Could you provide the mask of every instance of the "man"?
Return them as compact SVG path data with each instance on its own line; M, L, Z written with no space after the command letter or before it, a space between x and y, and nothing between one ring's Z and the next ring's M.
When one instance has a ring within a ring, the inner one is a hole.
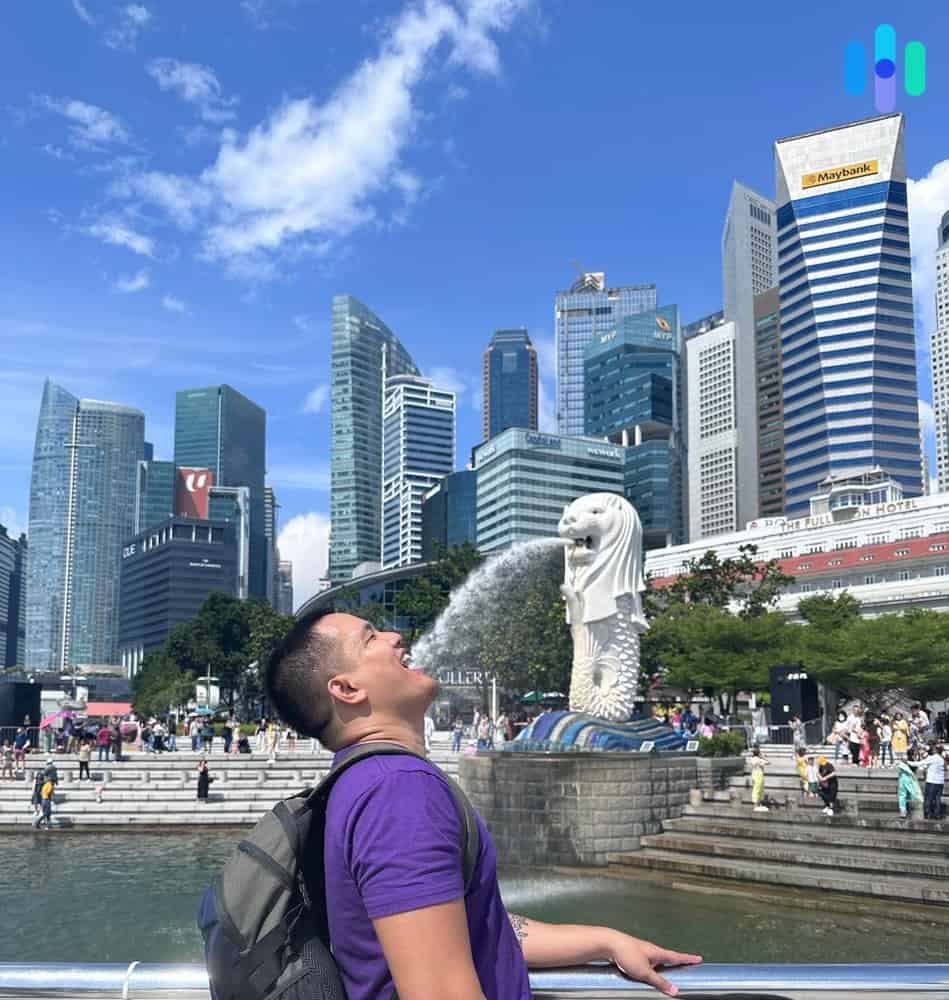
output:
M14 738L13 751L14 767L16 773L25 773L25 755L30 749L30 739L27 730L22 726L18 728Z
M391 997L394 988L401 1000L431 1000L432 996L460 1000L530 1000L528 967L556 967L607 959L633 977L674 996L676 989L655 968L660 965L697 964L702 958L670 951L604 927L553 925L506 913L498 888L496 848L480 819L481 850L469 891L465 893L460 855L461 819L445 778L425 760L410 756L377 756L359 763L341 775L329 799L324 842L327 908L334 953L349 1000L376 1000ZM424 717L437 692L437 680L411 667L399 633L379 633L370 623L349 614L329 612L300 619L271 660L265 677L268 698L288 725L319 740L341 759L352 746L387 740L424 756Z
M928 747L928 755L916 763L916 768L926 768L926 776L924 796L924 818L934 820L942 819L943 809L942 798L944 790L945 776L945 751L941 745Z
M427 713L424 718L424 741L426 753L430 752L432 748L432 742L435 730L435 726L433 718Z

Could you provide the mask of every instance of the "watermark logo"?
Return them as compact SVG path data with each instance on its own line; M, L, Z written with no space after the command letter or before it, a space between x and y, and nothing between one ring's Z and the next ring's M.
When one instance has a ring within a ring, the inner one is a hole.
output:
M876 110L881 113L889 113L896 109L897 77L897 45L895 28L888 24L881 24L875 29L873 63L874 97ZM905 92L911 96L920 96L926 91L926 46L917 40L906 43L903 52L903 77ZM854 40L847 45L845 60L845 80L847 93L856 96L864 95L866 89L867 48L864 43Z

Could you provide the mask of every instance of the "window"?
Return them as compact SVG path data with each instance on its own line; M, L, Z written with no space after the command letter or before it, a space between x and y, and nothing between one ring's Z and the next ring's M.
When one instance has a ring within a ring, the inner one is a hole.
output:
M832 589L842 589L844 586L843 580L839 579L833 579L831 585Z
M868 553L860 556L860 561L872 561L876 556L872 553Z
M900 540L906 540L921 537L921 530L918 526L914 528L910 528L902 529L900 533Z
M828 567L838 566L842 564L842 559L836 558L828 561Z
M909 570L904 570L899 572L898 577L899 581L903 582L911 580L911 574Z
M781 551L780 556L781 559L786 559L794 557L794 549L789 549Z
M838 549L851 549L857 547L857 539L852 537L852 538L841 539L835 547Z
M811 567L811 563L806 562L804 563L799 563L796 570L800 571L809 570Z
M889 537L888 533L877 533L879 534L870 535L867 540L867 543L871 545L878 544L884 544L889 541Z
M907 548L902 548L895 550L894 555L897 557L901 557L906 556L910 554L910 550Z
M942 543L938 543L930 545L930 551L935 552L941 552L945 550L946 546Z
M878 583L878 578L874 575L868 575L864 577L864 585L872 585Z
M812 554L824 552L824 548L823 544L811 544L807 550L807 554Z
M810 593L813 588L811 584L807 583L801 585L800 590L801 593Z
M935 568L935 574L937 577L941 577L949 575L949 566L942 565Z

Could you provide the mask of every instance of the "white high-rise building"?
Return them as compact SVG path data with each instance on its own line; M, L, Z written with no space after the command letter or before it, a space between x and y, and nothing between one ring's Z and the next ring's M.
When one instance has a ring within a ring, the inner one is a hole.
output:
M382 543L380 555L383 569L399 567L422 561L422 504L425 493L455 468L455 393L434 386L430 380L419 376L402 374L385 378L385 395L383 407L382 464Z
M685 340L686 406L688 429L688 512L690 541L737 530L739 515L739 452L744 442L739 434L736 365L738 330L735 322L721 322ZM752 483L757 493L757 480L753 477Z
M578 437L584 434L584 351L594 335L610 333L625 316L657 308L656 286L652 284L607 288L604 272L583 273L568 291L558 292L555 299L555 333L557 364L557 401L556 405L558 434Z
M736 430L734 523L721 530L733 531L758 515L758 473L755 296L777 286L777 250L776 215L774 203L741 183L734 182L722 235L723 309L725 322L735 324L734 354L735 414Z
M787 515L807 516L810 500L827 480L880 468L899 484L907 499L921 494L917 376L903 116L890 114L778 140L775 149Z
M936 256L936 328L932 336L932 359L933 403L935 416L938 488L940 492L949 491L949 210L942 217L938 232L938 246Z

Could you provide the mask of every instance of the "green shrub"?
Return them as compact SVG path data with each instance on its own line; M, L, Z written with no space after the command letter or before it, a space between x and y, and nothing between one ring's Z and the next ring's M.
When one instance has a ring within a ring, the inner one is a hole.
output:
M741 755L746 748L744 732L739 729L726 732L720 732L711 737L700 737L698 755L705 757L728 757Z

